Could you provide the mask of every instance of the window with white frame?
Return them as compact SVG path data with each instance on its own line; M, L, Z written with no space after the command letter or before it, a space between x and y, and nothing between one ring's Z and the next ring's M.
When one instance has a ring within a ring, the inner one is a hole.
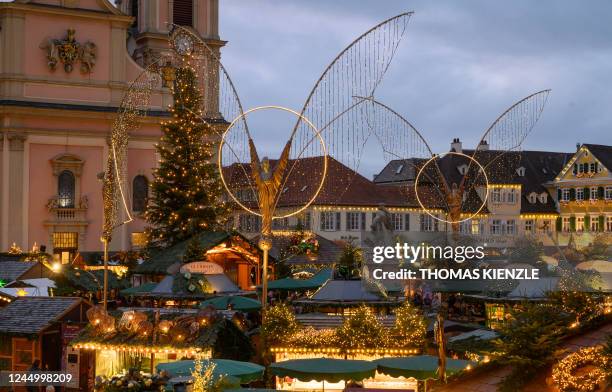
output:
M259 232L261 227L261 217L250 214L241 214L239 217L239 230L246 232Z
M491 198L492 202L498 204L502 202L502 193L500 188L494 188L491 194Z
M542 220L540 225L537 227L538 232L545 233L550 233L552 229L552 221L547 219L546 220Z
M525 231L529 233L532 233L534 230L534 220L530 219L526 220L525 221Z
M424 232L428 232L435 231L437 225L436 224L436 220L431 216L427 214L421 214L420 217L420 231Z
M612 216L606 216L606 231L608 232L612 232Z
M490 233L493 235L501 235L502 233L502 225L501 220L495 219L491 221L490 229Z
M324 231L336 231L340 230L340 213L328 211L329 212L321 212L320 229Z
M347 224L347 230L354 231L365 230L365 213L359 212L347 212L346 214Z
M469 220L465 220L465 221L460 222L460 232L463 234L467 234L465 235L471 234L471 223Z
M471 219L471 230L472 234L477 235L482 233L482 222L477 219L473 219L472 221Z
M598 232L599 230L599 220L597 216L592 216L590 220L590 231L594 232Z
M562 231L565 232L569 232L570 230L570 217L563 217L562 220Z
M563 187L561 196L561 201L569 201L570 199L570 189L568 188L564 188Z
M311 226L311 213L309 212L304 212L297 217L297 222L303 229L310 230Z
M585 228L584 223L584 216L580 216L576 217L576 231L579 232L583 232Z
M509 235L515 235L516 233L516 221L514 220L507 220L505 226L505 233Z
M408 231L409 229L409 215L407 214L393 213L395 214L391 214L391 216L395 232L396 231Z
M597 200L598 196L598 187L591 187L590 190L590 200L593 200L591 201Z
M576 193L576 200L584 200L584 188L576 188L575 195Z
M506 202L510 204L515 204L517 199L517 193L515 189L510 189L507 191L506 198Z
M539 198L540 202L544 204L547 203L547 195L548 197L547 193L544 192L540 194Z
M606 186L605 191L605 199L608 200L612 200L612 186Z
M286 230L289 226L289 220L286 216L285 218L273 219L272 224L272 228L275 230Z

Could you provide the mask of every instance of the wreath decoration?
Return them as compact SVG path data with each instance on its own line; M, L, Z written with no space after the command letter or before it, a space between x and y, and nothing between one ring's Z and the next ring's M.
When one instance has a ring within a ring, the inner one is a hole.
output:
M596 391L599 386L604 383L609 374L612 363L612 359L605 355L601 347L588 347L571 354L561 360L554 366L552 374L553 381L557 384L561 392L591 392ZM574 375L575 371L581 368L590 365L596 368L586 374L578 376Z

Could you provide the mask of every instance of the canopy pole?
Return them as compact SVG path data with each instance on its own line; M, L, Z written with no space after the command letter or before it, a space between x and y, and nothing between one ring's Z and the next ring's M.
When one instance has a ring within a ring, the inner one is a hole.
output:
M107 310L108 294L108 239L105 237L102 238L104 254L103 259L104 266L103 277L103 307L105 311Z

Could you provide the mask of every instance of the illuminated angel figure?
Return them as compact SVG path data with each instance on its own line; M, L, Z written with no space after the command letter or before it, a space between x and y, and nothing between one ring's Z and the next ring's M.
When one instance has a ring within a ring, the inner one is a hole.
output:
M289 159L289 153L291 149L292 139L288 141L273 171L271 169L268 157L264 157L262 161L260 162L253 140L249 137L249 144L251 159L251 164L252 176L255 182L258 195L258 203L262 220L262 225L261 232L264 237L272 234L272 219L278 194L282 180L285 174Z

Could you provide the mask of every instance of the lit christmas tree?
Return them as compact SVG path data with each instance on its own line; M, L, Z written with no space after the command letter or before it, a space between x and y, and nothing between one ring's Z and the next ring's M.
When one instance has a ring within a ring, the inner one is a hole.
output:
M178 68L176 72L176 76L173 94L174 104L170 111L173 119L162 124L162 136L156 148L160 156L159 166L155 171L152 186L152 196L146 212L149 237L153 244L169 246L203 231L216 229L222 226L229 212L228 206L221 198L223 187L216 165L213 161L216 135L211 126L202 122L201 117L202 98L198 88L198 80L195 71L190 68Z

